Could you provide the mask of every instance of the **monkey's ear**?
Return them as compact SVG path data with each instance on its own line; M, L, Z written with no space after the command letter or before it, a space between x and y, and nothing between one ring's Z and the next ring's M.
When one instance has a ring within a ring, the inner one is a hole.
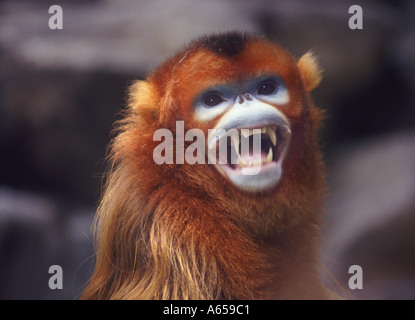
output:
M133 112L142 116L147 120L157 120L159 112L157 107L157 103L158 99L157 93L153 85L147 81L137 81L130 86L129 91L129 107ZM151 119L146 118L151 115Z
M322 70L318 64L317 60L313 53L309 51L300 58L297 64L299 69L306 88L307 92L311 91L319 85L322 79Z

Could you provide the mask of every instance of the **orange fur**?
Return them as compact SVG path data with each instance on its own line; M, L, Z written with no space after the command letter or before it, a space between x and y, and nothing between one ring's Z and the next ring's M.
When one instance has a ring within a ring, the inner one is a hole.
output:
M211 299L326 298L325 291L320 282L318 272L318 252L319 230L325 186L323 166L317 140L320 111L311 104L308 92L318 84L319 72L315 60L309 55L297 62L282 48L262 38L247 36L245 49L231 57L218 55L196 41L174 56L149 75L146 81L138 82L131 87L129 105L125 119L118 124L117 134L110 147L110 160L105 189L96 217L97 260L94 273L82 299ZM290 92L290 103L280 108L290 122L292 133L291 143L284 164L284 173L277 187L268 192L252 194L238 190L221 176L210 164L154 164L153 150L160 143L153 140L153 133L160 128L168 128L174 133L176 120L184 120L185 129L200 128L206 133L209 128L213 128L217 119L201 123L192 118L192 105L194 97L207 86L252 76L271 71L277 73L284 79Z

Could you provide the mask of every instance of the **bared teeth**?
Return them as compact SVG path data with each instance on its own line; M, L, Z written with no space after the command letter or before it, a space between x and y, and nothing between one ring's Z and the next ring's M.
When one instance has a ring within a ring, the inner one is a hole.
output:
M242 129L240 131L242 136L246 138L253 135L254 133L258 134L260 133L264 134L268 134L270 137L274 145L276 145L276 127L274 126L268 126L264 127L255 129Z
M268 163L272 162L273 156L273 151L271 146L269 149L269 150L268 154L266 158L266 163Z
M242 129L241 132L242 136L246 138L248 138L250 135L251 130L249 129Z
M239 152L237 153L238 155L238 162L240 167L246 167L248 165L244 159L240 156Z
M267 156L260 159L243 159L241 156L239 151L240 141L239 137L233 135L231 142L238 157L238 163L241 168L258 166L264 164L271 163L273 160L273 147L270 147ZM273 145L276 146L277 142L276 130L276 126L265 126L265 127L253 129L240 129L241 136L247 138L254 134L254 129L256 134L259 129L262 134L267 134L269 137Z
M267 127L267 133L269 136L274 146L276 146L277 141L276 134L275 130L271 127Z
M239 154L239 137L235 136L233 136L232 139L232 144L234 147L235 151Z
M241 129L241 135L246 138L247 138L255 134L265 133L266 132L266 128L264 126L264 128L246 129Z
M268 154L266 158L256 159L252 159L245 161L238 153L239 165L242 168L247 167L251 167L258 166L264 164L271 163L273 158L273 154L272 147L270 147Z

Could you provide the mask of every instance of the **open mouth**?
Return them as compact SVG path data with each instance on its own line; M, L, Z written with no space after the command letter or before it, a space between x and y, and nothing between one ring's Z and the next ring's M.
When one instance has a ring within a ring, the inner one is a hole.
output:
M241 129L237 131L240 133L239 137L232 137L227 139L228 146L227 153L227 163L232 170L236 170L244 168L260 166L270 163L278 159L278 154L281 148L277 148L277 135L276 126L273 125L260 128L252 129ZM231 161L236 158L238 162ZM256 149L255 144L260 144Z
M213 150L216 157L216 169L238 187L246 190L255 191L259 191L270 187L276 184L281 177L282 167L282 162L285 156L291 133L288 123L282 122L247 128L235 128L230 130L233 134L222 135L215 140L214 144L210 144L210 154Z

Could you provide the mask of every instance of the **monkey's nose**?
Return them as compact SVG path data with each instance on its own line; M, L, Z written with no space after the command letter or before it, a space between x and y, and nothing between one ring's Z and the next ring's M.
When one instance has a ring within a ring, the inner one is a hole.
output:
M241 104L246 100L248 101L252 101L253 99L251 94L249 93L243 93L245 94L240 94L238 97L240 105Z
M252 95L249 93L245 93L244 96L247 101L252 101L253 99Z

